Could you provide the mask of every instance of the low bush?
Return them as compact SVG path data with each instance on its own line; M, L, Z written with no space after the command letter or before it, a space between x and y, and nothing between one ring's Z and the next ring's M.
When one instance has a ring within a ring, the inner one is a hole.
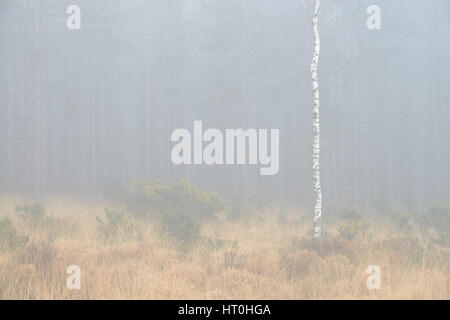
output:
M368 224L363 221L363 217L353 209L345 210L341 213L340 218L338 225L338 231L341 236L348 240L352 240L358 235L363 233L367 230Z
M130 214L123 212L109 210L105 209L105 218L104 220L99 217L95 217L98 223L98 230L101 235L105 241L112 242L124 242L136 240L141 240L141 232L132 216Z
M350 240L354 239L361 231L362 223L361 221L353 221L355 220L345 221L345 220L340 222L338 226L338 230L339 234L345 238L345 239Z
M420 218L420 222L423 226L433 228L436 232L441 233L445 233L449 232L450 228L450 207L437 203L430 206L424 213Z
M226 209L225 213L228 220L234 222L239 220L244 217L249 217L253 212L254 211L252 207L249 202L246 201L240 197L235 197L231 203Z
M15 207L15 211L17 216L23 219L26 223L32 227L37 227L37 226L42 224L43 221L47 215L45 208L42 205L38 204L29 205L27 204L23 204L25 205Z
M67 235L72 234L76 231L77 227L76 225L72 223L66 218L58 218L47 214L45 207L39 204L31 204L33 205L24 204L24 205L15 207L15 211L17 216L22 219L22 220L28 228L31 233L42 232L46 235L48 241L52 241L61 235Z
M8 217L0 218L0 249L14 249L23 245L28 241L28 237L24 235L19 234L19 233L11 221Z
M187 180L182 180L166 185L162 184L159 180L154 183L147 182L146 180L142 180L135 183L133 191L127 197L127 206L130 212L139 217L149 217L160 222L164 229L170 234L183 241L198 240L201 222L213 218L214 214L224 209L224 204L220 197L217 193L209 193L201 190L194 186Z
M400 231L407 232L411 231L413 227L413 224L414 216L407 211L402 210L398 209L394 209L391 216L390 220L393 226L400 230Z

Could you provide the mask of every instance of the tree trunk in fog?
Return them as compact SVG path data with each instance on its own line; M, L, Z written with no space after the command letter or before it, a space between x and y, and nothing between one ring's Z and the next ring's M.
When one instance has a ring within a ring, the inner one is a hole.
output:
M92 173L91 171L92 177L92 184L94 195L96 191L96 76L95 65L92 72L92 115L91 113L92 129L91 135L92 143Z
M17 99L14 84L16 80L15 74L16 60L16 45L14 41L14 33L11 33L11 43L12 59L10 67L12 72L11 72L9 85L8 90L11 94L8 94L8 96L11 100L11 102L8 106L7 120L8 122L8 171L8 180L11 184L13 182L15 177L14 168L14 157L15 147L14 143L15 135L15 119L17 103Z
M97 64L97 60L95 56L91 72L91 76L92 80L91 85L92 94L91 111L91 160L92 164L91 171L91 178L92 190L95 196L97 188L97 150L96 138L97 105L97 72L96 68ZM95 41L99 41L99 23L97 23L95 27L95 33L94 37Z
M33 174L34 178L33 185L33 194L40 197L41 189L41 133L41 86L40 53L40 3L36 2L34 5L34 59L33 63L34 65L34 101L33 99L34 112L33 123L34 139L32 147L33 149Z
M322 207L322 195L320 179L320 126L319 107L320 103L319 94L318 71L318 66L320 54L320 39L318 21L318 17L321 4L321 0L316 0L311 18L314 44L314 53L310 68L311 72L313 100L313 131L312 160L313 163L312 168L313 188L314 202L313 217L314 227L314 239L317 239L321 237L322 229L321 223Z
M151 136L150 125L151 118L150 109L150 61L151 57L150 39L150 27L151 27L149 18L150 14L150 5L148 1L146 4L147 19L146 48L146 97L145 120L145 135L144 158L144 174L146 179L150 179L150 140Z

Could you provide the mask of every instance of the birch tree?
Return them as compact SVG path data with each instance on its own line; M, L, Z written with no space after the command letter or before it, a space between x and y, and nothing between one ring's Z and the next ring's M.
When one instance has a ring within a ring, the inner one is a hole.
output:
M339 26L347 22L363 8L366 7L362 3L353 13L341 21L337 25L337 18L341 15L340 8L342 7L341 0L335 0L334 12L323 22L319 24L319 15L321 10L322 0L303 0L304 7L306 11L308 19L311 24L313 39L313 56L310 68L312 89L313 107L312 123L313 127L312 160L312 171L313 193L314 198L313 207L314 239L320 239L322 232L322 188L320 180L320 103L319 89L318 69L321 45L321 39L327 37ZM324 31L326 25L328 25L327 31ZM378 0L377 4L384 2Z
M323 23L319 26L319 15L322 3L322 0L303 0L308 19L312 26L313 44L313 57L310 67L312 91L313 109L312 119L313 131L312 154L312 171L313 193L313 222L314 231L313 235L314 239L320 239L322 232L322 189L320 179L320 100L319 89L318 70L321 45L321 38L320 29L327 24L333 21L335 25L331 28L330 32L335 28L337 13L337 8L335 7L334 13Z
M313 102L313 113L312 117L313 131L312 156L312 171L313 193L314 198L313 207L313 222L314 231L313 236L315 240L321 237L322 229L321 223L322 211L322 192L320 180L320 114L319 116L320 106L319 86L318 77L318 67L320 55L320 38L318 21L321 4L321 0L316 0L312 1L304 0L305 9L312 26L314 49L312 61L310 66Z
M40 59L41 51L41 44L40 40L41 34L41 2L33 2L34 26L33 34L34 38L33 48L35 57L39 57L34 62L34 79L33 122L33 132L34 136L33 147L33 191L35 195L40 196L42 189L42 144L43 140L42 135L42 126L41 93L41 63Z

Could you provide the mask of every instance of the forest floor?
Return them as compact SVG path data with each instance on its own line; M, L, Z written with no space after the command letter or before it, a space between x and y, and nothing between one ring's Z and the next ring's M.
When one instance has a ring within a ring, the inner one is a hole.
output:
M7 217L0 226L4 238L0 244L0 299L450 299L450 250L447 242L431 241L429 236L420 228L392 224L384 217L365 220L362 232L346 233L338 219L324 219L325 234L320 242L310 241L312 222L309 214L286 210L270 209L234 221L227 218L224 213L217 214L217 218L202 225L200 238L190 245L181 245L175 242L155 224L150 221L138 221L140 236L135 239L107 241L99 234L99 221L95 218L105 216L105 208L115 207L112 203L86 201L61 197L49 198L45 203L47 215L43 224L31 224L17 215L16 205L23 204L25 200L15 197L0 200L0 219ZM79 266L81 271L81 286L79 290L67 289L67 268L72 265ZM380 289L369 290L367 286L367 268L372 265L380 266ZM357 224L346 229L361 227Z

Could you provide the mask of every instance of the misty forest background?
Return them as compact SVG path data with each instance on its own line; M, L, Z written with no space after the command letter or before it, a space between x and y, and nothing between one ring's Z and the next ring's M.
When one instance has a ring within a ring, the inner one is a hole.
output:
M311 177L312 105L309 67L312 56L312 33L301 0L279 0L175 1L1 0L0 8L0 192L5 193L23 193L40 197L57 193L101 196L114 193L130 186L133 180L144 178L166 182L186 178L205 190L218 191L226 200L238 196L268 204L288 204L310 207L312 198ZM448 202L450 195L450 1L387 0L381 2L382 28L376 31L367 30L365 8L373 1L343 1L341 23L332 34L323 40L319 72L321 92L321 173L325 211L344 206L360 207L366 211L380 210L388 206L401 206L412 209L426 206L433 202ZM194 120L202 120L205 128L280 128L280 170L276 176L259 176L259 166L175 166L170 162L171 132L178 127L192 129ZM67 30L65 9L73 3L81 7L81 30ZM334 6L325 2L321 12L322 22L330 15Z

